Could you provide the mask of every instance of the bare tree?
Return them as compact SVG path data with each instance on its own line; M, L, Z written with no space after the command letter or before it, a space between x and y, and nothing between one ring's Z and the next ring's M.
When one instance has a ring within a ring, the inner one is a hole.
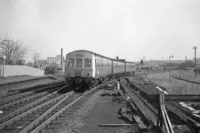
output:
M40 54L38 53L34 53L33 57L34 63L34 67L36 68L38 63L39 57L40 59Z
M6 58L6 63L9 64L15 64L18 62L16 61L23 60L24 58L28 53L30 49L30 46L28 45L24 45L24 43L18 40L19 41L14 41L10 39L3 39L0 43L0 55L1 57L5 56Z

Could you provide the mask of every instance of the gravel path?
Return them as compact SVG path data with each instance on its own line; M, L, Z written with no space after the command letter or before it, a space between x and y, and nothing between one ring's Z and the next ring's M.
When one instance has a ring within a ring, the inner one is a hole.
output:
M84 127L85 123L84 118L87 117L87 116L89 112L94 106L96 103L96 102L100 97L101 91L99 91L97 92L88 99L88 101L83 104L80 109L78 109L75 113L70 116L67 116L65 119L66 124L64 125L67 125L57 130L59 131L56 132L61 133L82 133L82 130L80 130Z
M64 124L66 125L56 131L58 133L128 133L132 132L137 129L137 125L128 128L116 127L111 128L109 127L99 127L99 124L113 123L114 124L125 123L124 120L120 119L118 113L117 115L118 110L125 104L119 104L112 102L113 98L114 97L110 96L101 97L100 94L101 94L103 90L99 90L101 91L98 91L94 94L82 105L80 109L78 109L75 113L70 116L65 118L66 123Z

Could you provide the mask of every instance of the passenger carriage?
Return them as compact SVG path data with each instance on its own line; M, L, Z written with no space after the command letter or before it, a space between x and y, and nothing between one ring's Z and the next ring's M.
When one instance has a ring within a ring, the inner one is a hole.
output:
M116 75L121 74L126 72L126 69L127 69L127 72L133 70L131 71L135 71L135 70L128 66L127 68L126 67L126 63L125 61L109 58L104 56L90 51L84 50L77 50L72 52L71 52L66 55L65 72L66 81L69 82L72 87L77 89L82 88L87 88L92 84L95 82L100 81L104 78L111 77L112 75ZM133 63L129 62L128 65L136 66Z

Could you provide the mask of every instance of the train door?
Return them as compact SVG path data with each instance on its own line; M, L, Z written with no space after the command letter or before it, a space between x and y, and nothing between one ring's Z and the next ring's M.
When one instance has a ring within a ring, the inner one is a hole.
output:
M76 68L75 72L76 76L81 76L82 78L83 74L83 67L82 69L83 65L83 59L81 58L76 58Z

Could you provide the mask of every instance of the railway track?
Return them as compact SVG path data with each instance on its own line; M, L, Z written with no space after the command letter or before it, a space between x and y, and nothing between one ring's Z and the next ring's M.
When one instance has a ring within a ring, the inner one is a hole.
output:
M61 81L62 82L57 82L49 84L44 86L45 85L41 86L37 86L28 88L26 88L19 90L9 92L1 97L0 98L0 106L1 106L8 103L12 101L18 100L22 98L34 95L36 93L44 92L46 91L50 91L54 89L56 87L62 86L67 84L65 83Z
M184 101L187 101L185 100L184 99L185 96L186 100L188 95L171 95L169 94L165 97L170 96L171 98L171 100L166 102L167 108L169 110L178 116L184 120L182 121L184 121L190 125L191 129L196 129L197 131L200 127L199 122L200 124L200 116L195 115L189 110L180 106L179 102L178 102L180 98ZM155 98L155 95L158 95L159 91L154 89L150 89L149 88L147 83L138 85L139 84L132 84L130 80L130 84L133 89L137 89L141 96L148 101L152 101L152 98ZM190 100L189 101L199 102L199 96L191 96ZM177 98L179 99L174 99ZM151 86L149 87L151 88ZM145 85L146 84L146 87Z
M144 96L140 96L139 90L135 88L132 88L131 84L126 80L122 80L121 84L127 94L133 99L135 107L137 107L137 108L141 114L142 118L146 125L155 125L153 126L157 128L156 129L152 128L156 131L153 132L166 133L173 133L173 131L171 123L168 116L166 112L165 105L164 107L162 103L160 107L159 106L159 100L157 100L157 103L152 103L148 101L149 100L142 97ZM174 117L174 115L169 118L174 119L178 118L176 117ZM164 118L162 118L160 117L161 113ZM160 112L160 110L164 111L165 112ZM180 124L180 122L178 119L178 123ZM164 122L159 122L159 121L163 121ZM164 124L165 125L160 125L160 124Z
M29 110L45 102L50 100L55 97L57 97L59 91L63 89L63 85L65 87L69 86L68 85L61 83L57 84L55 84L50 87L48 87L49 89L48 91L44 91L47 89L47 87L37 89L41 92L34 91L22 93L17 93L11 96L10 95L6 97L6 96L0 99L1 101L0 108L1 112L0 117L0 129L5 128L3 127L7 126L12 123L18 119L16 116L27 112ZM42 89L43 91L41 91Z
M156 125L157 121L158 111L150 104L143 98L139 95L137 94L139 94L138 91L134 90L131 88L126 80L122 80L121 83L122 86L129 95L132 98L130 99L134 99L134 101L135 105L139 108L144 116L148 121L149 122L153 122L154 125Z
M154 95L154 99L156 95L158 95L155 90L149 90L147 87L146 89L143 85L143 88L139 87L136 83L136 86L132 84L132 82L128 79L127 79L129 90L126 91L128 91L136 97L138 97L135 99L139 99L138 102L136 101L137 106L142 106L143 103L144 109L142 112L147 119L151 120L155 124L157 119L158 113L158 108L157 103L151 101L152 96ZM193 132L198 132L199 130L199 121L198 123L199 118L195 118L191 113L191 112L183 108L176 102L169 101L165 103L167 109L170 114L173 114L171 120L172 118L172 121L178 121L183 124L184 124ZM174 118L177 120L173 120ZM140 107L141 109L143 108L141 107ZM171 112L173 113L170 113Z
M36 95L32 95L35 97L35 101L31 101L27 104L22 106L23 102L24 101L18 102L19 103L8 107L7 106L8 111L4 110L7 115L0 116L0 132L3 133L25 133L29 132L31 133L46 132L50 131L55 130L55 126L60 127L58 126L64 124L64 121L62 121L62 118L73 113L76 109L80 107L80 104L86 100L90 95L97 91L98 86L85 93L76 93L71 91L67 93L63 94L58 92L67 87L68 86L64 86L59 89L58 90L47 93L48 92L43 92ZM33 99L29 95L28 98ZM10 101L12 102L8 104L10 104L15 101ZM9 111L10 108L13 111ZM52 125L54 128L52 129Z
M11 99L17 95L22 95L26 93L24 92L39 92L48 90L48 89L53 87L56 86L61 85L61 86L65 84L67 84L62 80L56 80L58 81L54 81L49 83L36 85L24 88L16 89L8 90L6 94L0 96L0 105L6 101L10 101L8 100Z
M29 132L32 130L47 118L52 115L53 112L57 109L59 109L59 105L64 101L70 97L71 93L66 93L68 94L60 95L55 96L57 97L52 98L33 108L19 115L12 120L12 123L5 127L0 131L4 132L8 132L8 133L12 131L13 132L19 132L24 133Z
M40 125L31 132L32 133L36 133L40 131L41 132L47 133L52 132L57 132L60 128L61 127L67 127L68 125L68 123L66 121L66 117L68 117L70 119L71 114L75 112L88 98L89 97L95 92L98 90L94 89L90 91L80 95L76 95L72 97L68 100L63 102L55 112L53 115L46 120Z
M9 107L15 106L19 104L24 105L21 103L27 103L27 104L31 102L32 99L34 102L34 99L39 99L39 98L44 96L48 94L46 93L50 93L57 90L58 88L58 87L66 85L65 83L58 83L60 84L56 84L49 87L39 88L33 91L21 93L16 93L12 95L5 96L2 98L0 98L0 110L4 111L2 110L5 110L3 109L8 110Z

